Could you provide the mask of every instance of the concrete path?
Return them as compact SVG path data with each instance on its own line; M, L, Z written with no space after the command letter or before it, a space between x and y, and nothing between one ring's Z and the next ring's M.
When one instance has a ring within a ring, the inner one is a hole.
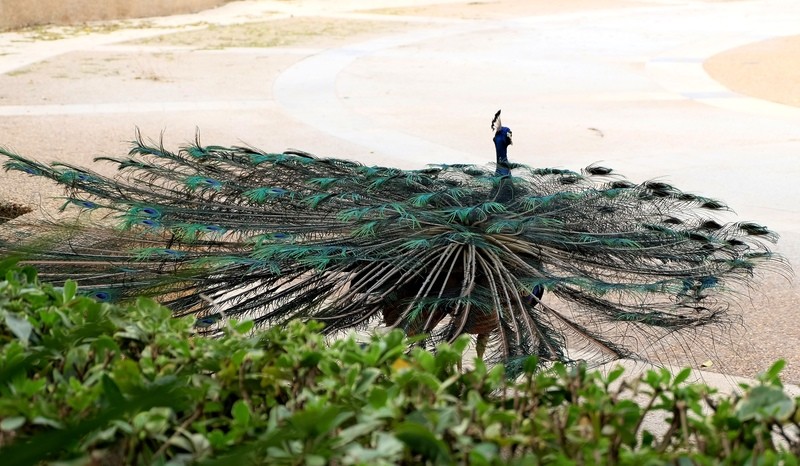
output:
M448 16L384 14L358 10L366 1L239 1L201 14L148 20L146 26L49 41L22 41L20 34L0 34L0 143L42 160L69 158L76 163L88 164L93 156L123 152L136 124L155 138L165 128L167 145L191 140L198 126L207 142L217 144L250 143L271 151L293 146L316 153L408 168L436 162L489 162L493 156L489 123L495 110L503 108L504 123L514 130L513 160L534 165L579 168L599 161L636 181L658 177L688 191L721 198L734 207L740 217L758 221L783 234L778 250L800 265L800 132L800 109L737 95L707 76L701 64L710 56L738 45L779 36L800 34L800 3L793 0L717 1L661 0L607 1L608 8L545 14L490 15L476 19ZM796 283L768 275L762 290L756 290L743 308L745 329L707 355L702 348L685 363L712 358L717 368L739 375L752 375L780 357L788 358L787 379L800 382L800 292ZM292 17L319 16L374 22L386 26L342 44L327 41L288 47L210 50L188 46L130 45L124 41L222 24L275 20ZM6 173L0 175L0 198L31 203L56 194L49 185ZM56 73L70 74L78 62L101 70L57 82ZM384 0L368 4L398 7L425 1ZM130 77L150 68L156 71L154 79ZM129 77L122 64L136 68Z

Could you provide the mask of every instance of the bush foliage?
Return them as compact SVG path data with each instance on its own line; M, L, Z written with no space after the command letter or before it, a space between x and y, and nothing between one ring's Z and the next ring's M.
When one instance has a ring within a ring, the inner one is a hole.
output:
M319 324L294 324L254 334L251 322L230 323L225 336L214 339L195 337L192 319L172 319L168 310L145 298L128 305L106 305L78 295L74 282L59 288L38 284L35 271L0 262L0 456L4 464L26 465L42 463L99 464L306 464L438 464L502 465L507 464L797 464L798 402L785 394L778 377L779 362L741 395L722 397L705 385L685 383L689 369L672 376L667 370L650 371L640 377L623 381L621 368L604 374L561 365L537 371L534 359L522 364L522 375L510 381L502 366L488 367L476 360L474 368L461 372L456 368L468 343L465 338L431 352L412 345L397 331L364 343L351 338L328 341L318 333ZM658 427L649 432L644 417L655 417Z

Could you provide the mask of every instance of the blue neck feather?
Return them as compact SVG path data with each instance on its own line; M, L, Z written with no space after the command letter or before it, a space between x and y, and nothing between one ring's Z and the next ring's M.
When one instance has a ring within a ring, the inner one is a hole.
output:
M496 150L496 176L510 176L510 169L508 168L507 147L512 143L509 135L511 132L509 128L505 127L501 127L500 129L495 135L493 139Z

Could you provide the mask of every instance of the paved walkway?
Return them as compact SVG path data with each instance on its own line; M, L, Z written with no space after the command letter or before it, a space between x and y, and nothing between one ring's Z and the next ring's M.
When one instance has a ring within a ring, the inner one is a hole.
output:
M271 151L291 147L373 163L412 167L435 162L489 162L493 156L488 122L496 109L503 108L504 122L515 130L511 158L532 165L578 168L600 161L637 181L658 177L687 190L721 198L736 208L738 216L762 222L784 235L779 250L800 264L800 160L800 109L736 95L706 75L701 64L709 56L738 45L783 35L800 34L800 2L789 0L714 2L682 0L637 0L604 8L545 15L499 15L478 19L419 15L379 15L354 9L363 2L296 1L239 1L201 14L150 20L146 26L43 42L22 42L19 34L0 34L0 142L28 155L47 160L58 158L86 164L96 155L122 152L135 124L154 137L165 128L167 144L189 141L198 126L207 142L217 144L250 143ZM386 28L336 46L324 41L288 47L210 50L187 47L128 44L127 40L205 28L210 24L232 24L310 15L385 23ZM786 373L794 382L800 381L799 291L797 285L771 276L744 311L746 331L720 353L739 375L750 375L780 357L790 358ZM0 198L27 202L55 194L47 184L0 173ZM97 72L83 70L79 78L56 80L57 72L69 75L84 64L99 67ZM125 66L146 70L154 67L157 77L129 77ZM382 0L388 6L425 2Z

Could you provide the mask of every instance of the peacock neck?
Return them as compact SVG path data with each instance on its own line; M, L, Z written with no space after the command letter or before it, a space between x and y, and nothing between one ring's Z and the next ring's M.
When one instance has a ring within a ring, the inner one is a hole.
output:
M507 154L507 147L502 145L497 144L499 145L496 145L496 162L499 163L503 163L507 164L508 163Z
M506 176L510 175L510 171L508 165L507 151L508 147L507 142L500 140L500 137L495 137L494 141L496 149L496 175L501 176Z

